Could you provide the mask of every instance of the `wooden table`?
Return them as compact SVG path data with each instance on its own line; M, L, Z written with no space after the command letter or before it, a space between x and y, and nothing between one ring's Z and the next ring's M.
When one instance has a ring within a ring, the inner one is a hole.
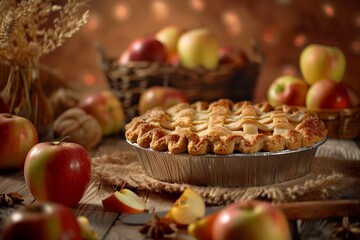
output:
M139 233L140 226L130 226L123 223L119 214L104 210L101 201L109 192L109 189L92 182L79 204L73 209L77 216L86 216L89 220L94 229L98 232L100 239L104 239L108 240L113 239L141 239L145 238ZM21 194L24 198L23 205L30 205L36 202L29 191L24 180L23 171L7 173L0 173L0 193L17 192ZM148 192L140 193L146 202L147 209L152 209L155 211L160 211L169 210L175 199L172 197L159 194L155 194ZM120 137L114 137L110 138L104 139L101 144L96 150L90 152L91 156L98 156L106 153L110 153L116 151L126 151L131 150L130 146ZM15 209L12 208L2 207L0 210L0 229L3 224L4 219ZM339 146L344 145L348 145L349 142L339 141ZM355 146L357 146L359 153L359 141L355 141Z

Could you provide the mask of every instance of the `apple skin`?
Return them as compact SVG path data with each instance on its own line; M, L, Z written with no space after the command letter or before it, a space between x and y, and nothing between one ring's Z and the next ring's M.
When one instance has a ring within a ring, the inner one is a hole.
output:
M196 238L198 240L213 240L212 230L214 225L215 220L217 217L219 212L215 212L200 219L188 225L187 229L187 233L192 236Z
M57 240L61 239L74 240L82 240L80 228L77 222L76 217L70 208L59 204L47 202L40 202L31 206L18 209L13 212L5 221L3 228L2 239L5 240L34 239L39 240Z
M155 34L155 38L162 43L165 47L167 52L168 60L172 58L172 56L176 55L177 53L177 43L179 38L183 31L180 27L174 25L170 25L165 27L161 29Z
M269 102L272 106L276 106L284 104L288 105L299 106L305 106L307 92L308 90L308 85L301 79L295 76L285 75L279 77L273 81L268 90L267 98Z
M185 94L179 90L175 88L158 86L154 86L145 90L141 95L139 101L139 106L138 104L140 114L144 114L146 111L155 107L162 107L166 109L179 103L185 103L189 102Z
M187 68L194 69L194 68L203 67L207 69L214 69L218 66L219 62L219 44L218 40L215 36L209 29L203 28L196 29L190 30L182 34L178 40L177 49L181 65Z
M102 203L105 208L111 211L121 213L139 213L144 211L146 206L145 203L142 198L141 198L136 194L130 190L128 189L122 189L119 191L117 191L109 195L109 196L102 200Z
M100 125L102 129L102 136L108 136L117 133L122 129L125 123L125 117L123 108L121 103L119 99L109 90L104 90L102 91L93 93L86 96L79 101L78 107L84 110L88 114L92 115L96 119Z
M126 64L130 62L142 61L155 62L166 62L167 58L167 52L165 46L158 40L154 37L140 37L132 42L125 51L124 51L119 60L119 64Z
M311 111L315 111L323 109L341 109L346 108L350 106L350 101L348 93L346 88L343 83L338 83L332 80L326 79L318 81L309 88L306 99L306 108Z
M336 47L328 46L317 44L311 44L304 48L300 55L300 60L299 58L301 72L306 82L311 85L318 81L322 79L330 79L336 82L340 82L345 72L346 66L346 61L345 57L343 53L340 49Z
M265 239L270 240L286 240L291 239L289 224L284 214L279 209L267 202L256 200L250 200L248 201L243 201L234 203L229 205L220 211L214 222L212 231L214 240L246 239L259 240Z
M13 115L6 113L0 113L0 138L2 139L0 142L0 170L15 169L19 170L23 169L26 156L29 151L32 147L38 143L38 135L35 127L31 121L25 118L19 116Z
M71 207L76 206L84 194L90 181L91 175L91 161L87 152L84 147L76 143L67 142L58 142L40 142L31 149L26 157L24 168L24 173L25 181L35 199L39 201L53 201Z
M356 107L360 105L360 96L358 95L353 87L349 85L345 85L350 101L350 107Z

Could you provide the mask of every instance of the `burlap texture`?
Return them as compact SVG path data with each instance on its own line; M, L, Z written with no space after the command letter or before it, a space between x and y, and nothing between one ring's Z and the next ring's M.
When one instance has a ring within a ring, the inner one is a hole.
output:
M104 155L93 158L93 179L100 182L102 185L123 186L140 191L146 191L171 194L179 194L189 187L198 192L204 199L207 204L212 205L222 205L241 200L250 199L268 199L277 202L283 202L332 199L351 198L360 198L360 188L358 187L360 183L360 161L354 160L338 160L325 157L316 157L313 162L312 171L303 177L293 180L276 184L263 186L230 188L197 186L185 184L181 184L162 182L148 176L143 169L139 161L135 152L129 151L122 151L111 155Z

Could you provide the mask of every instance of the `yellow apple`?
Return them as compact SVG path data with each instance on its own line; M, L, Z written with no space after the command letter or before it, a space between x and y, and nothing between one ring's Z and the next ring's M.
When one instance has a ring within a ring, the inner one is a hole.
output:
M144 211L146 206L144 200L135 193L132 191L128 189L121 189L120 191L116 191L114 192L104 199L102 201L103 206L107 209L114 212L123 213L139 213Z
M187 188L175 202L174 204L166 215L166 217L170 219L177 224L182 225L187 225L196 221L204 217L205 215L205 207L206 209L205 203L202 197L195 191L189 188Z
M339 48L335 47L317 44L310 44L301 52L299 62L300 60L300 68L305 81L311 85L320 80L325 79L330 79L336 82L340 82L345 72L346 66L346 61L345 57L343 53Z
M193 69L194 68L203 67L207 69L213 69L217 67L219 63L219 48L220 48L218 40L214 34L208 29L204 28L200 28L187 31L181 35L178 41L177 47L177 51L179 56L180 63L185 67Z
M175 55L177 54L177 43L179 38L182 33L182 29L174 25L170 25L165 27L161 29L155 34L155 38L162 43L165 47L167 52L168 58L170 58Z

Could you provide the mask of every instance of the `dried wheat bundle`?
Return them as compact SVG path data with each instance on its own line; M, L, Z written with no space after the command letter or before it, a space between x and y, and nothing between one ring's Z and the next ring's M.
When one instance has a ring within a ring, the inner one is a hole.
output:
M62 6L53 4L51 0L0 0L0 57L14 65L21 66L37 66L40 57L52 51L63 44L66 39L69 38L81 28L87 21L89 13L85 8L88 0L69 0Z

